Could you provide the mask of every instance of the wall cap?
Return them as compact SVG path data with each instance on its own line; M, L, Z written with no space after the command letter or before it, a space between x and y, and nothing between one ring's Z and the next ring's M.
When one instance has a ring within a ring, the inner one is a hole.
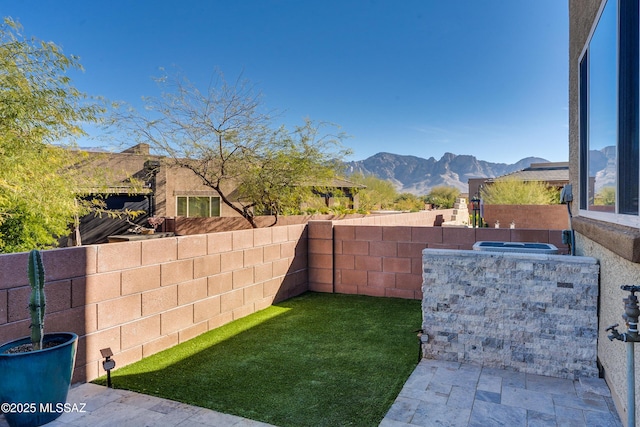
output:
M566 263L597 264L598 260L592 257L564 255L560 254L541 254L533 253L501 252L469 250L447 249L435 249L427 248L422 250L423 256L445 256L468 257L484 257L518 259L522 259L530 261L561 261Z
M572 219L572 224L575 231L629 261L636 263L640 263L640 230L635 228L578 216Z

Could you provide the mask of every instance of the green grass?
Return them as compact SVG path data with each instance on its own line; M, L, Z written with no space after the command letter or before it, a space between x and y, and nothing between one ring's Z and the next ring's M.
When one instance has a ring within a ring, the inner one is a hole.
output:
M211 331L189 341L112 372L113 387L132 390L281 426L377 426L387 411L417 363L418 345L415 331L421 324L420 301L348 295L307 293ZM101 384L107 383L104 377L95 381Z

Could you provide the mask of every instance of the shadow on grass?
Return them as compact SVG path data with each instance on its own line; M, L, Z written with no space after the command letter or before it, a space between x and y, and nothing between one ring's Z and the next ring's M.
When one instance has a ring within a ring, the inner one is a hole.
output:
M377 426L416 365L418 343L414 332L421 324L420 301L347 295L306 293L209 332L189 341L112 372L113 386L145 393L281 426ZM95 383L105 384L105 378L100 378Z

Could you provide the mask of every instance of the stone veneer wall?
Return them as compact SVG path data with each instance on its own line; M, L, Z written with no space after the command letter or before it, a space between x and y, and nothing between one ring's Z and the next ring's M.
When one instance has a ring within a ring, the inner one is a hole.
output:
M423 339L424 357L472 363L493 367L511 369L521 372L573 379L597 376L598 370L596 365L598 328L597 306L599 266L594 258L572 256L427 249L423 251L423 328L428 340Z

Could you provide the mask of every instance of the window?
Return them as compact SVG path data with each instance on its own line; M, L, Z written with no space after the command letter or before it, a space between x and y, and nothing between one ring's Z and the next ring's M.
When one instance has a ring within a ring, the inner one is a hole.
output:
M176 212L177 216L196 217L216 217L220 216L220 197L204 196L177 196Z
M638 25L639 18L638 1L607 0L603 3L597 20L580 60L579 68L580 162L580 211L582 215L613 222L640 227L638 200L640 175L639 170L640 157L638 149L639 98L638 75L639 38Z

